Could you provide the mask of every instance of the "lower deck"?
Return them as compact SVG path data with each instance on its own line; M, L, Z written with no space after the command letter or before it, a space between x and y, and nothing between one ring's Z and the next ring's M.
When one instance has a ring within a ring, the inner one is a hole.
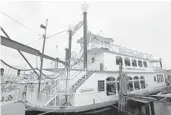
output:
M94 110L101 108L109 107L110 106L114 106L112 105L117 104L118 100L118 95L116 95L117 97L110 101L105 101L100 103L96 103L96 102L95 100L92 104L80 106L68 105L60 105L54 106L56 105L41 105L41 106L37 104L37 105L29 103L30 102L26 102L26 106L28 109L29 110L33 110L45 112L50 112L65 113L63 112L68 113L83 112L87 111ZM143 95L141 96L146 96L152 94L160 92L161 90L167 88L164 86L162 87L154 88L149 90L145 90L141 92L137 93L139 92L135 93L139 95L139 96ZM96 97L97 100L100 97ZM75 96L77 95L76 93ZM58 101L60 100L55 100ZM169 87L171 87L170 85ZM96 95L95 93L94 95ZM127 99L129 99L128 97Z
M85 109L84 110L88 109L97 108L101 107L101 105L105 106L109 106L114 104L110 102L115 102L115 104L118 100L119 85L119 76L118 72L93 72L84 80L83 78L83 82L79 82L77 87L76 87L75 91L69 89L73 86L74 82L75 82L79 81L82 76L77 76L72 82L72 79L68 80L68 89L65 89L63 85L66 85L64 84L60 85L60 83L58 83L59 87L52 88L46 92L43 92L38 95L36 92L29 92L27 95L27 99L29 103L27 103L29 106L36 107L36 109L47 110L54 110L54 108L61 111L66 109L69 111L82 111L81 107ZM127 79L128 89L128 94L149 94L154 92L161 91L161 88L165 87L165 83L164 76L162 73L127 73L126 75Z

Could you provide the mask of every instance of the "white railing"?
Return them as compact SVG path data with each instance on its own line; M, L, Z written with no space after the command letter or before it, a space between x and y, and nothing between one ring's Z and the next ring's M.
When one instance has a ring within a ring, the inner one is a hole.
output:
M22 91L18 88L13 88L12 90L7 88L1 92L1 102L8 101L12 101L10 100L15 101L17 101L21 99L22 99L21 92Z
M36 91L29 92L28 90L26 97L26 100L30 102L31 104L36 105L40 105L41 106L42 105L43 106L48 100L52 98L53 94L44 93L44 92L39 93Z
M73 100L74 98L73 99L74 94L70 93L69 92L66 96L66 93L57 92L54 94L39 93L39 94L36 92L28 92L27 95L27 99L26 97L27 101L28 101L32 104L34 105L45 106L67 106L65 105L70 106L72 106L74 102ZM67 97L67 102L66 100Z

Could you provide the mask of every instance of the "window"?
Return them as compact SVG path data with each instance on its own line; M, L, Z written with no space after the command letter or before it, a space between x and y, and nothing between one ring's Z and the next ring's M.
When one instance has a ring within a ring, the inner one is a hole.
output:
M156 83L156 77L154 75L154 80Z
M132 59L132 66L137 67L137 61L134 59Z
M17 71L17 76L20 76L20 70Z
M134 90L133 86L133 82L132 77L129 76L128 79L128 90L129 92Z
M164 81L164 79L162 74L158 74L157 77L157 82L159 83Z
M120 62L123 63L122 57L118 56L116 58L116 65L119 65Z
M161 75L161 82L165 81L164 80L163 75Z
M125 66L130 66L130 59L129 58L125 58Z
M98 91L105 91L104 82L104 80L98 80Z
M147 62L145 61L143 61L144 67L147 67Z
M138 60L138 63L139 67L142 67L142 61L140 60Z
M144 76L141 76L140 79L141 89L145 89L146 88L145 84L145 80Z
M105 43L102 41L99 43L102 45Z
M0 73L2 77L4 74L4 67L3 69L2 67L0 72L2 73Z
M115 95L116 93L116 87L115 78L113 77L108 77L106 80L106 90L107 96L111 95Z
M140 88L139 80L138 76L135 76L134 79L134 86L135 90L139 90Z
M104 64L100 63L100 68L101 72L103 69L103 65Z
M95 60L95 59L93 56L92 61L93 64Z
M119 93L120 85L119 86L120 82L119 84L120 80L120 77L118 77L117 80L117 90Z

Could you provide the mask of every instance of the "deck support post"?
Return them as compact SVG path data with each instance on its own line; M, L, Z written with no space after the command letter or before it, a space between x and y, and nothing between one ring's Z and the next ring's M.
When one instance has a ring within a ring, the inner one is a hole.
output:
M126 110L127 100L126 93L127 95L127 80L126 82L127 78L127 77L125 73L123 73L122 68L122 64L120 61L119 66L119 78L120 76L119 87L120 87L119 90L119 102L118 103L119 111L117 112L121 113L118 115L125 115L125 112L122 112Z

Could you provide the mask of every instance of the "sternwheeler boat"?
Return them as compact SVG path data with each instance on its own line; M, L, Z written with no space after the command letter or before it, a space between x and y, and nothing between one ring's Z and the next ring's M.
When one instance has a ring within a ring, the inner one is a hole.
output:
M119 46L115 44L113 39L96 35L89 31L87 31L87 13L85 10L83 13L83 21L76 26L73 30L69 30L70 35L69 40L69 47L66 51L66 58L65 62L59 61L65 66L58 68L55 64L56 68L44 68L40 70L40 74L42 74L41 71L45 71L53 73L53 77L49 77L45 76L51 80L51 83L47 82L45 86L40 88L41 85L39 85L39 90L29 90L33 87L28 87L25 100L25 105L28 110L45 112L46 113L50 112L59 113L76 113L96 111L100 110L104 110L108 108L117 103L119 98L120 84L120 65L122 65L122 73L124 71L127 83L127 94L134 94L145 95L153 93L158 92L166 86L165 79L165 72L162 68L162 64L160 59L155 60L151 54L145 53ZM73 55L71 52L71 38L74 33L83 25L83 37L78 40L77 43L80 44L80 52ZM7 40L5 37L2 37L3 43L5 46L17 49L24 47L21 51L26 51L24 52L34 54L38 54L42 57L45 57L49 59L57 60L45 55L38 52L27 46L17 47L10 46L5 44ZM35 83L40 83L41 79L39 77L39 81L35 79ZM45 26L40 26L45 29ZM17 43L11 40L10 42ZM40 63L43 63L42 59ZM19 46L20 44L16 44Z
M82 51L75 57L80 57L71 60L71 67L67 69L68 68L44 69L44 70L53 72L59 75L56 79L53 80L54 84L50 85L49 88L44 88L38 96L38 92L29 92L27 98L27 106L33 108L38 111L66 113L77 112L82 112L94 110L107 107L117 103L119 95L118 96L119 88L119 63L121 62L123 65L123 70L126 74L127 79L128 83L128 93L133 94L142 94L153 93L159 91L166 85L164 71L161 66L161 62L153 59L152 55L133 50L113 44L113 39L99 36L92 34L90 31L87 35L88 40L87 61L87 70L81 69L84 65L84 62L82 58ZM83 47L83 38L78 40L79 45Z

